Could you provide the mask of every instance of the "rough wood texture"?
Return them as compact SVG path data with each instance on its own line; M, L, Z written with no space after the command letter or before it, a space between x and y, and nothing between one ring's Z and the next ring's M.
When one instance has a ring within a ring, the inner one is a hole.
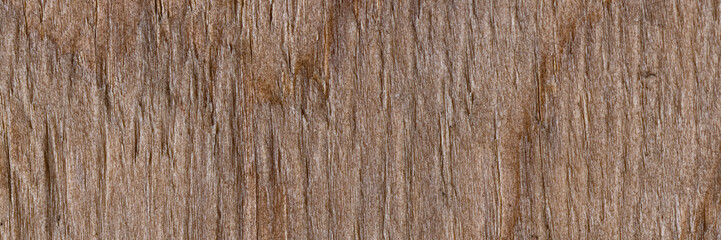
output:
M88 238L159 239L177 238L412 239L721 239L721 25L719 0L609 1L500 0L496 1L310 1L298 0L252 1L53 1L3 0L0 6L0 235L3 239Z

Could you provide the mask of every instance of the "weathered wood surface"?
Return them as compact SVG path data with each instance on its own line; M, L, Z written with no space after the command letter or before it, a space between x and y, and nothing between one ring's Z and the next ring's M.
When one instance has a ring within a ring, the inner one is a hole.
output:
M2 239L90 238L161 239L173 238L418 239L618 239L721 239L721 25L719 0L609 1L500 0L496 1L107 1L30 1L4 0L0 5L0 231Z

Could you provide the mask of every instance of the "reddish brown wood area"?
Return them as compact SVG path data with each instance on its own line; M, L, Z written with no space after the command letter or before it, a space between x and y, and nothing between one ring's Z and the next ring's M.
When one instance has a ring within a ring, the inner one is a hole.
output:
M405 1L322 1L318 0L220 1L1 0L0 5L0 239L258 239L721 239L721 5L718 0L622 1L533 0Z

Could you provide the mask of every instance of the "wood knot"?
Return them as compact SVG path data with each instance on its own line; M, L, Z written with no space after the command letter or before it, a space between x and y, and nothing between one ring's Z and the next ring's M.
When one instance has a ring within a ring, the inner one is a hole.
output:
M644 70L639 73L639 75L643 78L647 78L656 77L656 73L650 70Z
M327 83L326 82L322 75L322 69L321 67L314 58L308 55L304 55L295 62L294 71L294 78L298 80L303 86L304 90L316 89L323 99L327 99L328 95Z

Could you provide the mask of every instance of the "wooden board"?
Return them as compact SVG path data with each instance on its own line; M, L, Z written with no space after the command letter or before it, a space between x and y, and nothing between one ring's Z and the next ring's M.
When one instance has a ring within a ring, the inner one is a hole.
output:
M211 239L352 239L721 239L721 4L717 1L559 1L539 0L459 1L318 1L292 0L254 1L33 1L3 0L0 4L0 239L165 239L174 238Z

